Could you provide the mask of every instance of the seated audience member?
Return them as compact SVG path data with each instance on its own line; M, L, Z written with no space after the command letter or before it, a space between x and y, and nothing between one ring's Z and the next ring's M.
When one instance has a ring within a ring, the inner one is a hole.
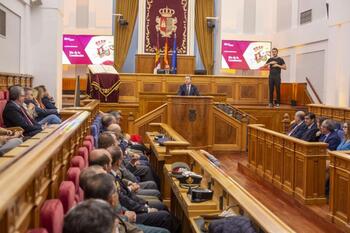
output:
M85 193L85 199L93 198L102 200L107 201L120 217L119 222L119 232L135 233L147 232L145 233L168 233L168 230L160 228L147 226L140 224L135 224L136 220L136 216L135 212L122 209L119 202L118 192L116 187L112 176L108 174L97 174L86 180ZM125 226L125 229L122 227Z
M328 119L325 117L318 117L320 118L316 118L317 126L318 130L319 129L317 133L316 134L317 140L318 142L322 134L321 131L321 126L323 122L324 121Z
M110 114L104 114L101 119L102 131L106 131L109 125L114 124L116 124L116 120L114 116Z
M106 131L101 133L100 134L98 138L98 148L105 149L106 149L111 146L116 145L118 145L118 142L114 134L110 132Z
M45 106L45 109L53 109L57 110L57 107L55 105L55 101L54 99L49 93L44 85L41 85L37 87L38 93L40 90L41 95L40 96L41 103Z
M344 136L340 144L338 145L337 150L350 150L350 133L348 129L349 125L350 127L350 122L345 122L343 125Z
M121 205L131 211L133 211L137 213L136 223L158 227L162 227L168 229L172 232L171 229L176 229L177 225L172 223L174 221L168 212L163 210L159 210L153 207L164 207L159 205L154 206L154 204L150 203L149 204L142 199L131 193L127 188L125 189L122 183L116 179L116 183L119 190L118 192ZM108 172L108 168L111 161L107 161L103 158L105 154L95 152L93 161L99 161L99 164ZM88 184L88 181L83 181L81 185L85 194L85 190ZM80 178L81 181L83 175L86 179L86 174L85 169Z
M85 189L87 180L88 180L92 177L97 174L101 174L102 173L107 174L107 172L101 166L97 165L92 165L82 170L79 177L79 185L84 191Z
M21 144L23 142L22 137L22 132L18 131L13 132L10 130L5 129L0 127L0 156L4 155L7 152Z
M9 100L6 105L3 112L3 116L4 122L7 127L21 127L24 131L23 136L32 136L42 131L47 125L41 125L31 118L23 106L25 93L24 95L24 89L20 86L13 86L9 88Z
M288 133L289 136L295 137L300 139L304 133L307 129L307 127L304 121L305 113L302 111L297 111L295 114L294 122L291 127L291 129Z
M76 206L70 210L64 218L63 233L115 233L120 232L116 230L120 227L117 220L118 218L113 209L108 203L102 200L91 199L80 203Z
M312 142L317 142L318 140L316 134L319 130L317 127L316 118L315 114L310 112L305 116L304 120L307 127L307 129L302 136L301 139L305 141Z
M40 124L59 124L61 123L61 119L56 115L58 111L54 110L52 111L51 109L45 110L47 109L42 109L37 102L34 97L34 93L33 89L29 88L25 88L25 102L27 110L29 114L34 119ZM36 89L35 92L37 92Z
M198 96L200 95L198 90L196 86L192 84L191 78L190 76L186 76L185 79L185 83L179 87L179 89L177 95L184 96Z
M108 172L112 171L111 170L112 165L111 164L111 156L109 152L105 149L95 149L91 151L89 155L89 164L90 166L94 165L98 165Z
M116 124L120 125L121 119L122 121L122 116L120 111L112 111L108 113L114 116L116 120Z
M338 135L335 131L333 122L331 120L327 119L328 120L324 120L321 125L321 135L319 141L322 142L328 143L328 149L331 150L336 150L341 140Z
M149 196L153 196L158 198L160 197L160 193L157 189L157 185L152 181L141 182L141 185L128 179L124 174L125 174L127 169L123 168L122 162L123 158L123 154L120 148L116 146L112 146L106 149L110 152L110 153L112 157L112 168L111 172L115 177L118 174L122 179L122 181L128 188L131 192L136 193L139 197L141 194L141 198L147 199ZM141 188L142 183L146 183L143 187L147 187L151 186L154 188ZM131 178L135 180L135 179L133 175L131 172L132 177Z

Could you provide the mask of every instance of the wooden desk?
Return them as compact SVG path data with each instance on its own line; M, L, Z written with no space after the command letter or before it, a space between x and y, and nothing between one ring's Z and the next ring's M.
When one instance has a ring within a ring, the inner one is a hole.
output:
M252 171L288 194L295 197L299 201L305 204L321 204L326 203L325 192L325 180L327 152L327 144L319 142L308 142L267 129L262 125L248 125L248 158L249 166Z
M213 202L208 202L208 206L204 205L200 207L198 206L193 206L189 207L184 199L182 192L176 193L177 187L176 182L172 180L172 191L174 192L171 196L171 211L184 220L184 224L186 227L184 232L198 232L198 226L193 225L196 218L203 211L199 210L194 211L194 208L202 208L202 210L206 209L206 213L213 211L221 211L229 206L235 205L239 206L234 210L238 215L241 214L249 218L264 232L295 232L289 227L251 195L242 187L219 168L213 164L202 154L198 151L188 150L175 150L171 152L172 156L180 156L185 159L181 161L188 163L194 172L203 176L201 187L206 188L210 187L214 191ZM166 176L169 174L170 165L164 165L164 172ZM211 203L215 202L218 209L215 210L211 204ZM169 180L174 179L171 177L166 178Z
M169 192L170 188L169 183L164 181L164 177L163 168L165 164L169 164L173 163L175 159L170 154L171 151L175 149L185 149L190 145L187 141L173 129L166 124L158 123L153 123L149 125L157 131L153 132L146 132L146 142L149 143L151 151L150 162L152 168L156 175L159 177L160 181L161 190L162 198L165 204L168 204L170 200ZM163 134L172 139L172 141L168 141L164 143L164 146L160 146L154 139L155 135Z

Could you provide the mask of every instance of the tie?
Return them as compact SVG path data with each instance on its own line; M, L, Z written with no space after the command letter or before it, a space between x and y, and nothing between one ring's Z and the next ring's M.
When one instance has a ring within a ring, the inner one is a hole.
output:
M33 125L33 123L30 117L28 116L26 110L22 107L24 106L20 106L21 111L26 119L28 124L31 125Z
M187 85L187 89L186 93L187 91L186 95L189 96L190 94L190 85Z

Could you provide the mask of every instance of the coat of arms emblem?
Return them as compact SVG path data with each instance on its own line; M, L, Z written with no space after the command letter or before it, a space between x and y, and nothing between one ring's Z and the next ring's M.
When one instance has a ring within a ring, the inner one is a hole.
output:
M165 8L161 8L159 11L160 17L158 16L156 17L156 21L157 25L156 26L156 30L159 31L162 36L162 37L166 37L170 38L171 34L174 32L176 32L177 26L176 27L177 21L177 17L173 17L174 13L175 15L175 10L171 9L166 6Z

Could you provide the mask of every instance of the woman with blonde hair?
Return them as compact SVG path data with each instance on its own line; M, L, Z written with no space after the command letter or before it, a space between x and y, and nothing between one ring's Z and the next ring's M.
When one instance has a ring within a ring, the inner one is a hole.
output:
M348 128L349 126L350 128L350 121L346 121L343 125L342 127L344 132L344 136L340 144L338 145L337 150L350 150L350 132Z

